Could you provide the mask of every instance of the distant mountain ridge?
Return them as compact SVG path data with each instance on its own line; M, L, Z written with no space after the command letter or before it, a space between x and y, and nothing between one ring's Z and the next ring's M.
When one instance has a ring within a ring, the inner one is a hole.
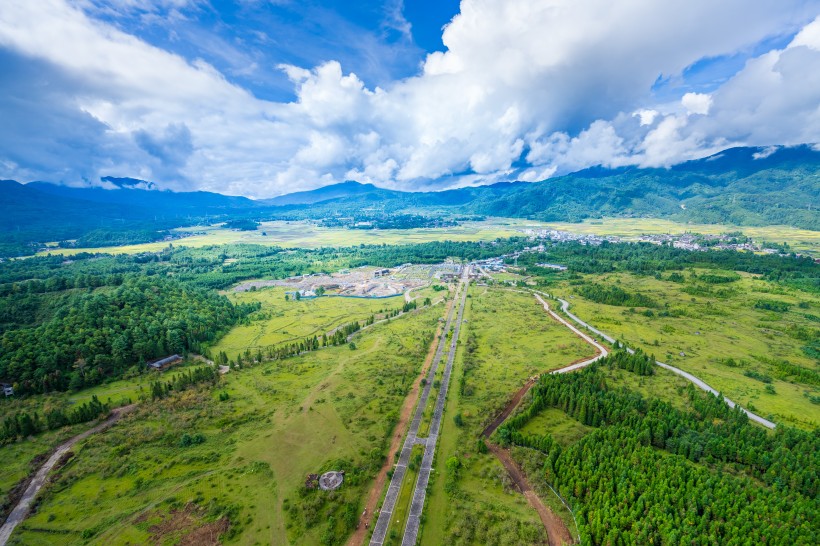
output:
M393 197L399 194L406 193L376 187L371 184L365 184L354 181L347 181L326 186L312 190L295 192L272 198L259 200L259 203L272 206L299 205L306 205L335 199L346 198L364 195L375 195L383 197Z
M348 182L297 194L299 202L312 204L300 213L305 217L319 217L336 213L377 209L385 214L407 208L442 209L474 214L528 218L546 221L575 221L604 216L661 217L684 221L746 225L764 225L781 224L820 231L820 150L808 145L793 147L745 147L728 149L706 158L690 161L668 168L621 167L612 169L599 166L538 182L504 182L490 185L431 192L401 192ZM278 202L287 202L287 195Z
M686 162L667 169L630 167L613 168L595 167L538 182L502 182L490 185L429 192L405 192L349 181L262 200L203 192L177 192L158 190L152 182L129 178L107 177L101 181L113 189L97 187L71 187L42 182L0 181L0 227L5 237L0 243L0 256L28 253L41 242L79 238L79 245L93 246L163 237L169 228L236 219L262 220L322 218L341 215L388 214L410 210L417 214L465 214L529 218L546 221L574 221L605 216L670 218L677 221L745 225L787 225L820 231L820 148L805 145L792 147L749 147L728 149L707 158Z

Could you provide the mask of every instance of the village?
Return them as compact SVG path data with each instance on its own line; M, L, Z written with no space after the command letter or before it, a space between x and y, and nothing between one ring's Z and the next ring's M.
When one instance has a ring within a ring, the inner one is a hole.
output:
M602 236L594 234L584 234L558 230L538 229L526 229L522 231L533 239L545 239L555 242L570 242L574 241L584 245L599 245L606 241L610 243L631 242L642 242L660 245L667 244L683 250L702 251L713 249L718 250L728 250L758 252L769 254L788 255L781 248L777 248L769 243L758 243L751 238L738 233L710 234L684 233L680 234L649 234L641 235L636 238L628 238L611 235L607 236Z

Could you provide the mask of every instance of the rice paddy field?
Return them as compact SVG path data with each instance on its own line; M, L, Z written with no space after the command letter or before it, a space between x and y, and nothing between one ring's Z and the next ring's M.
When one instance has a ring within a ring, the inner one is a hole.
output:
M818 362L805 349L817 331L816 317L820 314L820 299L815 295L766 281L751 274L739 273L737 281L717 286L700 283L696 277L708 272L702 269L685 272L686 282L671 282L665 277L639 276L623 273L603 275L584 275L584 281L646 295L659 305L655 308L630 308L592 302L579 294L580 281L564 282L553 291L569 300L573 314L635 348L640 348L661 360L694 374L736 402L776 422L811 429L820 425L820 406L813 402L820 393L820 385L781 375L785 363L817 372ZM760 300L781 302L789 308L781 312L758 308Z

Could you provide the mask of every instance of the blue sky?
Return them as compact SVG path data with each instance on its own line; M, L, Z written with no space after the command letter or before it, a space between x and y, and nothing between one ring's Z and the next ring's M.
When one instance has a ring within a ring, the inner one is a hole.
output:
M729 146L817 143L820 136L820 0L685 0L501 0L348 2L307 0L5 0L0 20L0 179L46 180L73 185L100 185L102 176L128 176L154 181L159 187L179 190L202 189L264 198L350 179L405 190L440 188L515 180L535 181L590 166L666 166L712 153Z
M368 87L385 86L396 80L415 75L427 53L444 50L441 30L459 11L459 2L453 0L400 2L330 1L220 1L197 3L183 10L170 6L152 14L140 9L111 10L106 7L97 10L99 18L156 46L191 59L203 58L233 82L250 90L259 98L277 101L289 101L295 99L295 90L285 74L276 68L280 63L310 68L332 60L339 61L345 70L356 73Z

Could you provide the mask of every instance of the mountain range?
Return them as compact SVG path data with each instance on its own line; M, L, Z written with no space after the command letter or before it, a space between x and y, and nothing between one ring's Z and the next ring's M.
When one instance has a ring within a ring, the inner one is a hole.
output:
M108 177L102 179L104 187L72 187L43 182L20 183L9 180L0 181L0 229L4 234L0 255L30 254L45 242L75 239L78 246L98 246L161 239L169 228L234 219L319 219L342 215L387 215L411 210L417 214L435 215L466 214L530 218L547 221L580 221L586 218L607 216L667 218L682 221L744 225L786 225L820 231L820 148L806 145L792 147L741 147L728 149L706 158L683 163L670 168L596 167L538 182L510 182L433 192L404 192L351 181L262 200L204 192L174 192L157 190L154 183L137 179Z

